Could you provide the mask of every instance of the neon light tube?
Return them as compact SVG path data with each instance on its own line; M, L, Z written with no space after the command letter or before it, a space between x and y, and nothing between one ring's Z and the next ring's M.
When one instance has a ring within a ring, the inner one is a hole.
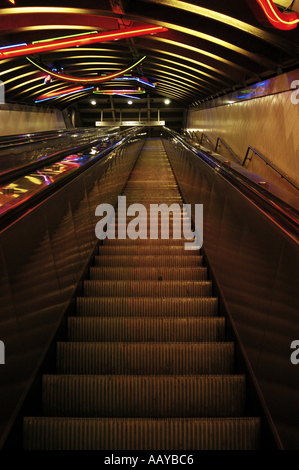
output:
M67 93L73 93L79 91L84 91L84 86L80 86L78 87L72 88L59 91L55 91L46 93L45 94L40 96L39 99L44 98L49 98L61 95Z
M91 88L87 88L75 91L69 92L68 92L61 94L54 95L44 98L41 97L46 95L42 95L34 102L36 103L49 100L56 98L60 98L66 96L77 93L81 93L87 91L88 91L94 88L95 87L89 87Z
M115 94L118 96L124 97L132 99L136 99L140 100L141 98L136 96L132 96L123 94Z
M108 81L118 76L120 76L127 72L131 70L142 62L147 57L145 56L139 60L135 63L129 66L125 69L118 72L112 73L112 74L100 77L93 77L87 78L67 76L68 75L59 74L43 67L38 64L28 57L27 58L32 64L47 74L59 79L59 80L72 82L79 83L93 83L95 84L103 82Z
M0 51L3 50L16 47L27 46L27 43L23 43L19 44L6 46L2 46L0 47Z
M290 30L296 28L299 22L299 16L297 12L288 13L280 12L272 0L247 0L247 2L250 6L260 21L261 21L260 15L257 13L256 8L257 4L260 6L266 16L267 20L271 23L271 25L278 29L283 30Z
M118 30L86 35L79 35L69 38L71 37L62 38L58 40L54 40L49 42L45 41L38 44L33 44L25 46L16 47L6 51L0 51L0 59L5 59L13 57L38 53L44 53L50 51L83 45L86 46L86 45L100 42L116 40L151 34L168 31L167 28L155 26L148 26L150 27L136 28L129 28L125 30Z
M141 94L145 93L145 90L133 90L128 89L124 90L106 90L100 91L97 90L92 93L99 94L109 94L107 95L114 94L124 94L128 93L137 94Z
M33 41L32 44L39 44L47 42L55 41L58 40L71 38L85 36L91 34L98 34L98 31L92 31L94 32L90 32L79 34L66 36L53 38L49 39L41 40L37 41Z
M138 81L138 82L147 86L149 86L153 88L155 88L155 85L149 82L148 82L136 77L119 77L121 78L116 78L113 80L128 80L126 81L133 80Z

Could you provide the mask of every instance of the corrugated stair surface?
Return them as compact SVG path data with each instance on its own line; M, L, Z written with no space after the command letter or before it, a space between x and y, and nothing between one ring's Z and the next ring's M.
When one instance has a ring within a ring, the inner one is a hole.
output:
M59 450L252 450L260 449L260 418L244 417L246 395L245 376L234 374L234 344L225 340L225 319L218 316L218 300L212 296L212 285L200 252L184 249L184 240L173 240L170 228L170 240L135 239L117 239L105 239L95 259L95 267L90 268L90 279L84 282L84 296L77 299L77 316L68 320L68 342L57 344L57 375L43 376L43 417L28 417L24 419L24 449ZM127 207L134 203L142 203L149 210L149 204L183 204L168 158L160 139L148 139L139 157L125 189Z

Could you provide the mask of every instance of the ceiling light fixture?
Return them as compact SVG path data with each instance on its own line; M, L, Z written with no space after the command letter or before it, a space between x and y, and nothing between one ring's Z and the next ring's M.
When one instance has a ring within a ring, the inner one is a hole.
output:
M169 103L170 105L170 100L169 99L165 99L164 103L168 105Z
M69 37L63 37L58 39L41 41L33 44L14 47L6 51L0 51L0 59L5 59L25 55L40 53L44 53L50 51L83 45L85 46L89 44L97 43L117 39L123 39L161 32L168 31L167 28L155 26L147 26L149 27L137 28L131 28L120 30L110 31L93 34L94 33L77 35Z

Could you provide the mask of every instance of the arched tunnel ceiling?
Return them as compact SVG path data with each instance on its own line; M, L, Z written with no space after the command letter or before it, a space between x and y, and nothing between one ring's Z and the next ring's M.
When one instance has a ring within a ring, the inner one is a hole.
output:
M148 78L155 88L144 87L153 95L165 96L186 108L205 99L217 96L258 82L282 72L297 68L299 63L299 27L286 32L265 26L257 20L246 0L203 0L195 2L187 2L172 0L107 0L97 1L85 0L84 5L80 1L65 2L54 0L43 1L15 0L14 4L7 0L0 0L0 47L7 46L96 31L103 32L153 25L167 27L168 31L135 37L31 54L29 58L47 68L62 67L65 74L78 77L97 77L118 72L146 55L142 63L133 71ZM75 83L68 83L55 78L48 84L43 83L46 73L36 68L25 55L0 60L0 79L5 84L5 101L26 104L34 104L40 96L48 92L56 92L74 87ZM62 108L92 95L92 91L89 90L43 101L41 105ZM112 80L99 84L100 90L110 90L116 88L124 88L123 82ZM125 88L136 89L136 83L127 82Z

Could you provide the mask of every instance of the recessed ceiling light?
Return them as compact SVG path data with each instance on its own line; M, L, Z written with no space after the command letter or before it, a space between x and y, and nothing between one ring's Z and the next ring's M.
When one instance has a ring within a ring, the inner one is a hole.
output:
M168 100L167 98L164 102L165 104L169 104L170 102L169 98Z
M128 104L131 105L133 103L130 99L130 101L128 101Z
M94 100L92 101L91 102L92 105L96 105L96 101Z

